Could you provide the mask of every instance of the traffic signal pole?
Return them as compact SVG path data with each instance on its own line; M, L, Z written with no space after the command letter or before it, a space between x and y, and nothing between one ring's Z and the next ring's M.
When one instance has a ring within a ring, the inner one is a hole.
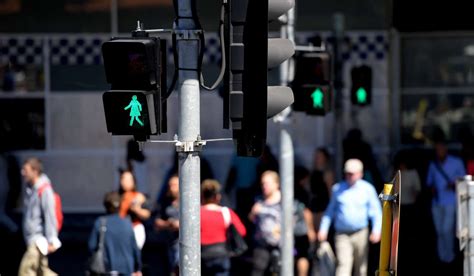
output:
M333 18L333 30L335 39L334 48L334 61L335 59L334 74L335 78L334 80L335 114L334 120L335 122L335 127L333 128L334 142L334 154L335 160L334 165L335 167L336 179L342 177L343 149L342 145L343 129L344 129L342 116L343 110L343 88L342 71L343 63L341 54L341 50L344 33L344 15L340 13L336 13Z
M179 260L180 274L185 276L190 275L201 275L200 230L200 154L203 144L200 138L200 89L198 76L200 35L202 31L198 25L194 0L178 0L175 9L177 13L177 19L174 26L177 42L179 76L179 118L178 141L175 146L179 156L180 208L179 243Z
M281 253L282 262L281 275L293 275L294 260L293 251L294 246L293 215L294 187L294 152L292 139L288 130L289 120L288 116L291 112L291 107L288 107L276 117L276 121L280 122L280 166L281 182L282 204L282 244ZM286 15L286 24L281 26L281 38L287 38L295 43L294 34L295 8L291 8ZM280 80L282 86L287 86L293 77L294 67L293 59L289 59L280 66Z

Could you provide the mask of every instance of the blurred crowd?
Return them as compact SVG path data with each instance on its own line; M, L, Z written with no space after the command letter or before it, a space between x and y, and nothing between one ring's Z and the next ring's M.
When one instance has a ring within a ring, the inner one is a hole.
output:
M369 144L365 142L360 130L352 129L343 141L344 156L343 175L336 175L330 152L325 148L316 148L313 154L313 165L310 169L298 164L294 169L294 191L293 216L295 275L366 275L374 272L370 262L376 244L380 242L382 217L381 203L378 197L387 177L381 174ZM225 184L214 179L210 164L204 158L201 163L201 275L278 275L281 269L282 221L282 195L278 162L268 145L260 159L234 156ZM167 172L161 189L155 197L146 194L144 186L146 182L146 157L132 140L128 145L126 164L120 171L118 190L105 193L103 201L106 214L96 218L88 239L89 260L84 267L84 273L91 275L141 275L146 273L142 252L150 235L160 235L166 246L161 275L179 275L179 246L180 204L178 160L176 155ZM472 160L463 159L449 153L443 135L433 138L434 156L422 163L418 157L404 150L394 155L392 175L400 169L402 182L401 210L401 240L414 241L421 229L415 229L420 223L421 204L428 202L433 228L437 267L444 272L455 271L459 257L455 233L456 202L455 193L456 179L472 172ZM54 183L48 177L40 160L32 156L22 164L21 174L26 185L22 228L26 248L18 268L18 275L58 275L49 267L48 258L62 247L60 236L62 221L61 198L54 190ZM21 227L8 217L6 200L1 199L0 227L15 233ZM229 243L233 236L242 237L241 252L231 251ZM2 181L8 181L8 173L1 172ZM420 170L420 164L427 165Z

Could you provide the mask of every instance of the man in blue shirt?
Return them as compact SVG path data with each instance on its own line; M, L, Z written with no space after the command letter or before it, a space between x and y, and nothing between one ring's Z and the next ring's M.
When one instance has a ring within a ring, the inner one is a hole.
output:
M466 174L463 162L458 158L448 154L447 148L443 140L439 140L435 144L436 159L431 162L428 169L426 185L432 188L434 195L432 201L432 212L434 224L437 235L437 249L439 260L447 264L455 260L455 229L456 207L455 182L456 178Z
M319 240L323 241L327 240L327 234L332 221L336 232L335 237L335 244L338 261L336 272L336 276L351 276L354 265L354 271L356 276L363 276L367 275L368 252L368 240L375 244L380 241L381 226L382 214L381 205L376 192L372 184L362 179L363 175L363 165L361 161L357 159L350 159L345 162L344 168L345 176L345 181L338 183L333 186L331 199L323 217L318 235ZM368 227L370 219L372 226L370 237Z

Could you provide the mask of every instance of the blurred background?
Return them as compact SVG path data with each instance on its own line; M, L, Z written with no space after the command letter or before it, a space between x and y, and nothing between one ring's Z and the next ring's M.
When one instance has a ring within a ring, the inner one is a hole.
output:
M101 44L114 36L129 36L139 19L148 28L171 28L175 15L172 0L0 0L0 151L2 159L0 186L6 196L4 205L9 216L20 226L23 181L19 174L22 161L31 156L41 157L57 192L61 194L65 216L64 229L61 233L64 247L50 258L51 267L62 275L82 275L87 255L85 244L95 218L103 213L102 198L105 192L118 188L120 167L125 167L128 137L113 137L107 133L102 102L102 93L108 89L101 58ZM338 141L334 139L334 128L340 128L344 136L353 128L361 129L364 140L372 146L375 163L383 182L393 178L395 157L401 152L409 157L409 166L417 170L423 186L429 159L433 156L431 143L432 133L441 130L447 138L450 150L466 159L472 157L464 150L471 144L474 122L474 21L470 20L469 9L462 1L452 1L448 4L423 4L405 0L391 1L359 0L296 0L296 44L305 45L316 36L331 43L334 13L344 15L342 122L336 126L333 112L321 118L295 112L291 118L296 164L311 169L314 149L324 146L333 154ZM433 262L436 257L433 228L429 212L429 202L421 192L419 199L419 221L404 230L402 221L399 264L403 276L420 271L436 271ZM206 44L203 73L208 83L217 77L221 56L217 32L220 1L201 0L197 2L199 17L205 31ZM152 202L156 199L169 169L173 167L174 147L170 144L147 143L144 147L147 166L144 190ZM231 137L231 131L222 128L222 99L218 90L201 93L201 134L203 139ZM372 103L366 107L352 106L350 98L351 68L366 64L373 70ZM202 156L209 164L215 178L225 184L235 150L231 142L207 144ZM8 257L0 259L0 275L14 275L24 249L20 232L11 233L3 228L0 237L3 250ZM143 257L150 275L161 275L159 254L164 254L159 237L150 226ZM155 138L169 141L177 131L177 92L168 99L168 133ZM278 156L278 126L269 120L267 142L274 156ZM170 47L168 75L171 83L173 61ZM270 72L270 82L278 83L278 71ZM114 4L117 8L117 20L113 20ZM278 33L278 25L270 27Z

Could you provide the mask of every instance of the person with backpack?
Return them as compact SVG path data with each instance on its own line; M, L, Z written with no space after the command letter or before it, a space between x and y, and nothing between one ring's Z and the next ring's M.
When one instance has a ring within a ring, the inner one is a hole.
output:
M21 261L18 274L21 276L26 275L48 275L58 275L48 267L48 255L54 252L62 245L58 237L58 230L62 223L62 213L60 213L60 202L51 185L51 182L47 175L43 173L43 165L39 159L33 157L25 161L21 172L24 179L27 184L24 199L23 228L24 238L26 243L27 249Z

